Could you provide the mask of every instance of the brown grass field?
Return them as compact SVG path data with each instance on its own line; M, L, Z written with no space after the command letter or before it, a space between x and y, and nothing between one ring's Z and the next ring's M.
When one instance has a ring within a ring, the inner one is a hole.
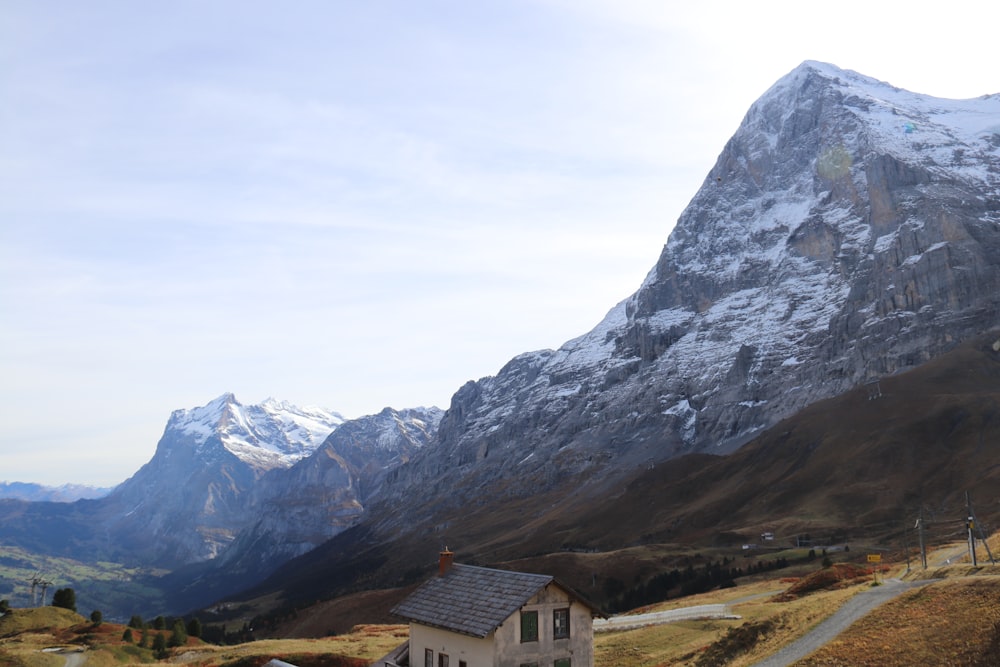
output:
M728 665L742 667L754 664L800 636L835 611L846 599L874 585L866 568L839 564L827 569L817 564L814 571L802 577L780 573L726 589L645 607L642 612L713 603L729 603L738 620L687 621L620 632L599 633L595 637L595 667L647 667ZM907 573L901 564L885 575L917 579L931 576L938 580L909 591L877 608L819 651L795 664L802 666L861 666L962 665L973 667L1000 665L1000 567L987 563L973 569L968 561ZM15 610L0 619L0 664L4 667L63 667L65 656L41 650L60 646L70 651L84 650L86 667L124 667L155 663L151 651L121 641L124 626L106 622L96 627L78 614L51 607ZM195 667L258 667L274 657L305 667L365 667L408 638L406 625L363 625L346 634L318 639L270 639L232 646L213 646L192 638L185 647L174 648L165 663ZM1000 534L989 541L994 556L1000 556Z

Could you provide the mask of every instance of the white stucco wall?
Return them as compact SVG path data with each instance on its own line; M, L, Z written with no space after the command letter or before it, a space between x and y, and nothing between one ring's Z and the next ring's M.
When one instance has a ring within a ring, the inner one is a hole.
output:
M438 654L443 653L449 655L449 667L459 667L459 660L465 660L468 667L493 667L494 649L493 634L481 639L417 624L410 623L410 667L424 667L425 648L434 651L433 666L438 667Z
M593 641L592 618L589 608L578 602L571 602L568 594L558 586L549 585L522 607L521 611L538 611L538 641L522 643L520 635L520 612L516 612L495 631L496 638L497 660L493 667L518 667L522 664L536 662L541 667L550 667L557 658L571 658L572 667L593 667ZM570 607L570 638L554 639L553 634L553 611Z

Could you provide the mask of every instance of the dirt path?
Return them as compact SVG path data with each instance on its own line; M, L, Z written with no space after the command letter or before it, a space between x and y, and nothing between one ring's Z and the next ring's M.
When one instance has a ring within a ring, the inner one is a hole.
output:
M808 655L829 642L855 622L883 603L912 588L931 583L930 581L906 582L896 579L888 579L881 585L864 591L854 596L837 611L807 634L763 661L756 663L752 667L785 667Z
M84 652L75 652L73 653L68 653L64 654L65 660L65 667L82 667L86 663L87 657Z

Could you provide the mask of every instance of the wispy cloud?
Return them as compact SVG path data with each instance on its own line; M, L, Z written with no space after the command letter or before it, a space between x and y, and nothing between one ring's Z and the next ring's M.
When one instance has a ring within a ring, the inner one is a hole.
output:
M929 16L851 2L807 8L789 3L684 5L635 0L326 3L174 2L154 5L108 0L83 4L6 3L0 29L0 335L0 474L25 481L118 482L148 459L171 409L199 405L230 389L249 402L271 395L360 415L388 405L444 404L464 381L497 371L512 355L579 336L640 284L677 218L753 99L802 59L825 59L926 93L953 94L941 80L960 81L979 95L997 87L988 32L997 24L997 9L984 3L953 45L944 45L961 14ZM70 446L94 455L55 473L24 451L45 457ZM853 40L855 31L906 38Z

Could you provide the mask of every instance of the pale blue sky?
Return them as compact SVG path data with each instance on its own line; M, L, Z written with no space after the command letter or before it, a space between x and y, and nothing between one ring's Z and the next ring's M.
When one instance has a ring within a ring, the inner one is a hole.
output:
M558 345L589 330L616 303L635 290L655 261L670 230L752 101L804 59L824 60L920 93L956 98L1000 92L995 32L1000 13L993 2L960 3L939 14L906 3L675 3L632 0L183 2L0 0L0 480L114 485L149 460L172 409L202 405L229 390L246 404L271 396L303 405L321 405L354 417L392 407L443 406L464 382L494 373L514 354Z

